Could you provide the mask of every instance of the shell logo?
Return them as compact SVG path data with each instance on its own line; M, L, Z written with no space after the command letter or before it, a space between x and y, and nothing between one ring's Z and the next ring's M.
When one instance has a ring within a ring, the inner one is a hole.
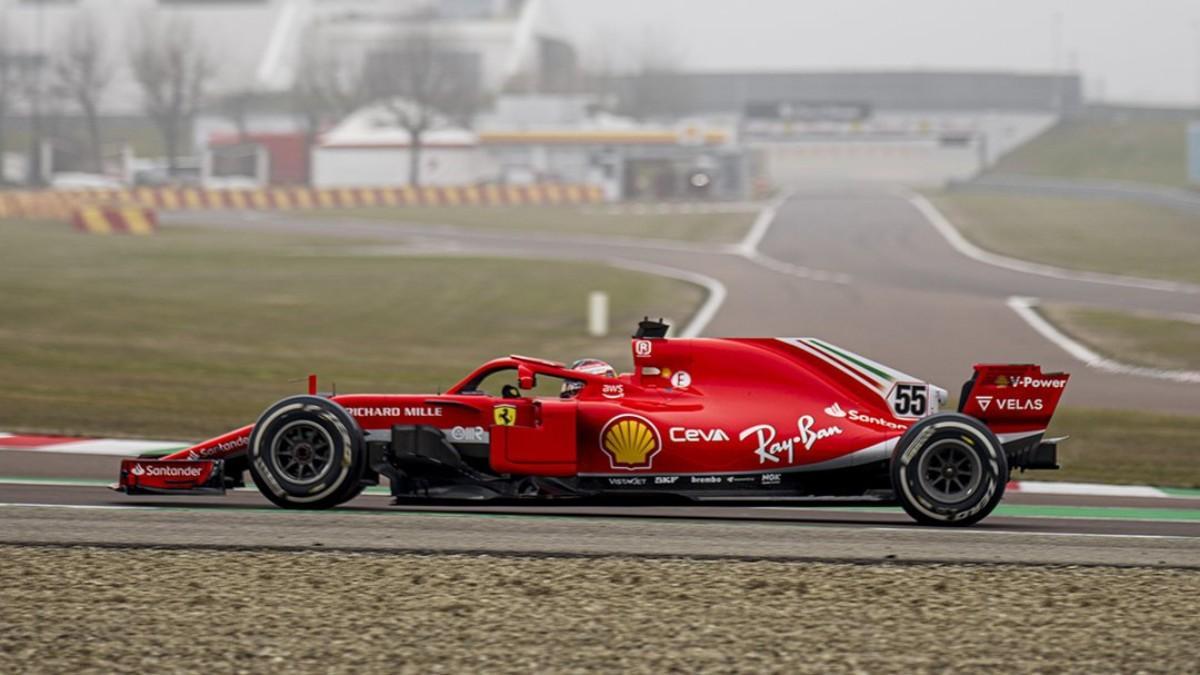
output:
M627 414L615 417L606 424L601 433L601 448L609 456L611 468L630 470L651 468L653 458L662 448L660 435L651 422L640 416Z

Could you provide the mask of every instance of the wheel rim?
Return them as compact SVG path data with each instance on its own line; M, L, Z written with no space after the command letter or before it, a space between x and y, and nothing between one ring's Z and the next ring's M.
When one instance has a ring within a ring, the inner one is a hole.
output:
M921 457L918 467L918 479L922 489L927 495L942 503L956 503L964 501L974 493L982 480L983 468L978 456L971 448L960 441L947 439L932 444Z
M301 485L312 484L324 477L332 468L334 455L332 436L319 425L309 421L295 421L284 426L276 435L271 447L271 457L275 466L286 480Z

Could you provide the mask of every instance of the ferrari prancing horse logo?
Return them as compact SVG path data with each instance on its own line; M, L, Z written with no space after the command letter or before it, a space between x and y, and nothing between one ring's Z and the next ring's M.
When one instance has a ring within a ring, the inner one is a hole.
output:
M515 405L509 404L499 404L494 407L494 424L497 426L515 426L517 415L517 409Z

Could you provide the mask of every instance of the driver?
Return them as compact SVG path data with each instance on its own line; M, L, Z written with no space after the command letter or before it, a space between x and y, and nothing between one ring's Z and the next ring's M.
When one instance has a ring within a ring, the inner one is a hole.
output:
M611 378L616 378L616 370L609 364L599 359L585 358L577 360L571 364L570 369L588 374ZM560 397L566 399L576 397L585 386L585 382L581 380L565 379L561 388Z

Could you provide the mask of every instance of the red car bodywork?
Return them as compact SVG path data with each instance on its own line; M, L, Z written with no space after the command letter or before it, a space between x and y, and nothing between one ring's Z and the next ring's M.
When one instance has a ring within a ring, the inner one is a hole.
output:
M653 490L686 494L859 495L888 486L871 477L887 466L899 439L915 422L937 412L946 391L818 339L769 338L659 339L633 339L634 371L612 378L574 372L557 363L517 355L488 362L440 395L347 394L328 397L353 417L367 444L389 444L399 429L436 428L449 445L468 456L474 447L479 471L498 476L546 477L569 480L582 493ZM1066 374L1045 374L1034 365L975 365L975 375L964 388L959 411L984 423L1004 446L1011 468L1053 468L1053 447L1047 460L1042 437L1067 382ZM502 370L514 375L525 390L539 377L581 380L585 385L574 398L520 396L505 398L495 391L479 391L480 382ZM246 454L253 424L167 456L172 461L234 460ZM127 460L120 483L127 491L171 491L135 472L146 460ZM189 487L213 484L208 476Z

